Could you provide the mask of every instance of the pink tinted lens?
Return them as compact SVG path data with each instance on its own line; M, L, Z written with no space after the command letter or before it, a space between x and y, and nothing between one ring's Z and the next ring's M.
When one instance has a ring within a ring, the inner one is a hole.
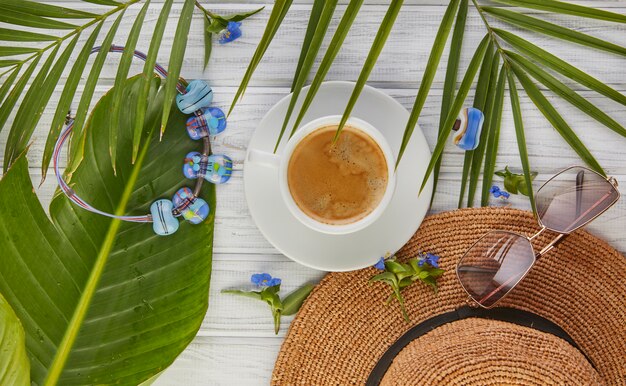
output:
M617 189L603 177L588 169L580 167L574 167L560 173L540 188L535 197L537 211L542 225L552 230L563 233L568 233L584 225L606 210L615 203L619 196Z
M482 306L489 308L509 292L525 275L535 262L535 255L530 241L521 235L504 231L495 231L487 234L477 241L466 253L459 262L457 266L457 274L461 284L471 297Z

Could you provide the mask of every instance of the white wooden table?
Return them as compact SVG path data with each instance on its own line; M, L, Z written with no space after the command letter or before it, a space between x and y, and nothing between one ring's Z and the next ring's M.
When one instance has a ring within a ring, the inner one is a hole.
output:
M222 288L246 286L252 272L268 272L283 279L285 294L306 282L319 280L324 273L303 267L281 255L265 240L253 223L245 204L241 170L246 147L257 123L271 106L287 94L299 52L312 0L296 0L252 81L244 98L230 118L228 130L217 140L216 149L232 156L237 165L230 183L219 187L212 279L209 310L197 337L155 384L162 385L256 385L268 383L276 356L291 318L285 318L278 337L273 332L271 315L264 303L219 294ZM403 8L392 34L370 79L370 85L383 89L408 108L412 105L438 25L445 9L445 0L410 0ZM265 25L271 4L267 4L265 11L243 23L243 38L225 46L215 44L210 65L205 72L202 67L203 53L202 21L199 14L195 14L182 73L187 79L200 78L209 80L214 87L216 104L224 108L229 105ZM522 92L521 96L531 167L539 172L536 183L540 183L560 168L580 163L576 155ZM568 121L604 167L626 187L626 140L548 93ZM345 44L328 76L328 80L355 80L386 8L386 0L374 0L365 3ZM523 32L530 39L622 92L626 89L626 59ZM455 209L459 190L463 154L450 145L446 150L437 195L432 212ZM626 252L626 199L622 201L588 228L622 251ZM626 26L567 17L554 17L553 19L567 26L626 46ZM439 71L419 122L431 146L435 143L444 71ZM504 109L498 167L520 166L510 108L507 95ZM54 109L54 105L45 111L29 155L32 177L36 187L40 179L39 165L48 128ZM468 17L461 69L465 68L485 28L472 8ZM626 124L626 110L620 105L574 85L581 94L604 109L621 124ZM245 3L202 3L208 8L221 14L251 10L263 4L263 0L252 0ZM118 58L111 58L103 73L103 80L96 91L100 94L112 86ZM626 14L626 1L583 1L579 4L596 6ZM134 6L128 11L116 40L116 44L123 44L138 8ZM158 59L166 65L175 25L169 23ZM49 178L37 191L46 209L54 191L54 178ZM151 33L161 5L157 0L151 7L143 31ZM512 196L510 201L514 207L530 208L525 197ZM93 10L95 6L67 1L56 4ZM140 39L138 49L147 51L148 39ZM0 147L4 147L8 130L0 133ZM173 12L179 12L181 4L177 1ZM139 65L131 71L140 72Z

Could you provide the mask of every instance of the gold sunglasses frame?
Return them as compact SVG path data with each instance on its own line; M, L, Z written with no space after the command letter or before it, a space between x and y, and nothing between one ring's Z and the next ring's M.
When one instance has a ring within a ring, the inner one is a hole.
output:
M541 185L534 195L537 196L544 187L560 175L572 169L583 169L587 172L590 172L606 180L613 188L617 194L616 198L603 210L585 222L565 232L550 228L543 224L540 217L536 214L535 216L542 229L530 236L529 236L506 230L493 230L486 233L470 246L466 252L457 263L455 271L457 278L463 289L468 294L467 304L473 307L480 307L486 309L490 309L494 307L514 289L527 275L539 259L551 250L568 235L577 230L585 226L610 209L620 199L621 194L618 188L618 181L613 177L608 177L586 167L580 166L570 166L557 173ZM496 232L506 233L526 239L533 253L533 259L528 268L512 286L508 291L492 304L488 306L482 304L474 298L465 287L462 282L459 275L459 265L467 253L482 240L490 234ZM531 242L547 230L548 230L559 234L537 253ZM535 202L534 213L537 213Z

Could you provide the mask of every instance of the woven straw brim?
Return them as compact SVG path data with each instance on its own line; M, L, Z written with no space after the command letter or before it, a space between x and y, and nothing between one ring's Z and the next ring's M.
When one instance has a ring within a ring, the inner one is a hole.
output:
M600 377L581 352L565 341L551 334L505 322L483 319L472 318L446 324L414 340L398 354L380 384L385 386L434 385L548 385L601 385Z
M368 279L378 272L372 268L344 273L331 273L324 278L304 304L291 326L278 357L272 377L272 384L332 385L363 384L380 357L393 343L411 327L434 316L452 311L465 304L467 297L456 278L455 265L464 253L477 239L490 230L502 229L530 235L540 228L530 212L501 208L462 209L427 217L414 236L397 255L402 259L416 256L419 250L441 255L440 265L447 271L439 280L439 292L435 295L430 287L417 283L403 291L411 324L403 321L396 301L386 306L385 301L389 295L389 287L382 283L368 284ZM603 241L584 231L577 231L542 258L512 293L499 304L535 313L554 322L569 334L593 363L602 381L607 384L626 385L626 259ZM544 246L556 235L546 232L536 239L536 246ZM558 367L561 363L555 362L549 367ZM449 344L455 344L451 335ZM430 384L426 378L422 384Z

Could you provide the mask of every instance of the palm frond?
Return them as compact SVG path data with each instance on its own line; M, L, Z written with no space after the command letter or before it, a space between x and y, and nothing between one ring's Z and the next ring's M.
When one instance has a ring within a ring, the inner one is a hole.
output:
M622 56L626 56L626 48L583 33L576 31L539 19L502 8L482 6L482 10L499 19L515 26L567 41L616 54Z
M435 164L443 152L447 138L460 111L484 57L490 40L489 35L485 35L478 46L471 60L453 103L448 113L446 120L443 125L445 130L439 135L430 161L428 165L419 190L420 195L426 186Z
M84 128L89 108L100 74L116 33L124 14L125 10L122 10L111 26L104 39L101 45L101 49L97 54L91 69L87 78L79 104L75 114L73 132L70 144L70 161L66 168L66 173L71 174L82 161L84 152L85 140L85 132Z
M499 143L500 132L505 86L506 85L505 64L503 64L499 72L493 103L493 107L490 116L490 121L485 150L482 191L481 196L481 206L488 206L489 198L489 194L495 169L497 154Z
M316 73L307 93L298 115L290 132L294 133L303 119L315 96L326 76L348 33L353 22L361 7L363 0L351 0L346 8L330 43Z
M113 89L113 95L111 105L109 132L109 148L113 170L116 171L117 132L114 128L118 127L119 116L121 109L123 93L123 89L122 85L128 77L129 71L133 58L134 52L144 21L146 13L150 4L150 0L146 1L137 16L126 41L116 76ZM138 149L133 148L132 159L133 163L136 159Z
M457 82L457 76L460 59L467 14L468 8L468 0L461 0L459 7L451 40L450 48L443 89L441 107L439 121L439 136L444 129L443 125L449 111L450 106L455 94ZM442 159L440 158L436 164L433 172L434 178L433 191L431 199L431 204L435 196L437 188L438 177Z
M403 136L396 162L396 169L399 164L414 130L431 87L448 36L459 5L459 0L451 0L447 7L433 44L420 86L409 117Z
M6 123L10 113L16 104L32 74L37 66L41 56L37 56L30 64L25 71L20 77L19 79L0 107L0 132ZM5 170L9 168L5 163ZM19 71L19 66L16 71Z
M173 100L176 93L176 86L179 78L185 51L186 49L193 11L195 7L195 0L185 0L179 18L172 46L168 68L168 76L165 81L164 90L164 97L166 101ZM165 103L163 107L160 135L162 136L166 128L167 123L172 105L171 103Z
M312 41L318 28L317 28L323 9L325 8L326 0L314 0L306 30L302 46L291 87L291 92L293 92L296 86L296 83L310 47Z
M620 23L626 23L626 16L608 11L563 2L554 0L492 0L498 3L527 8L552 12L562 14L566 14L586 18L590 18Z
M159 16L155 25L147 55L143 69L143 76L141 82L142 89L140 90L133 130L133 159L135 159L138 152L141 139L141 133L144 125L148 103L148 97L151 83L149 80L151 79L156 61L169 15L173 4L173 0L166 0L163 4Z
M8 41L31 42L38 42L53 41L57 39L55 36L50 35L18 30L14 29L0 28L0 41Z
M230 115L239 100L243 95L252 76L279 28L291 5L294 0L276 0L262 37L249 64L231 105L228 115Z
M507 75L509 87L509 91L516 134L520 158L523 170L529 198L533 212L536 214L536 208L534 198L534 191L532 187L531 169L526 146L526 142L520 103L514 77L511 71L507 68Z
M491 69L494 54L493 49L493 42L490 41L482 63L477 82L474 98L473 107L478 109L485 113L485 105L487 98L488 87L490 83ZM461 184L458 202L458 208L462 207L473 158L475 150L470 150L465 152L462 173ZM484 143L484 131L481 131L481 137L478 144Z
M329 25L332 19L337 2L337 0L324 0L324 6L321 14L316 24L316 28L308 45L304 61L302 63L296 71L297 78L294 78L294 82L292 88L292 96L290 100L287 112L284 118L283 123L273 152L277 150L290 119L301 91L311 70L327 31ZM306 43L306 35L305 42Z
M103 22L99 22L95 27L86 41L76 59L69 74L58 102L46 143L42 163L42 183L46 176L47 171L52 155L53 148L57 138L60 133L71 106L72 100L87 63L88 58L102 27Z
M511 61L511 65L519 67L545 86L583 112L620 135L626 137L626 129L616 121L590 102L553 76L529 60L513 52L505 51L506 54Z
M489 78L486 79L487 85L487 91L485 97L483 113L484 115L484 122L478 147L473 151L470 172L467 204L468 208L473 206L476 191L482 167L486 149L487 137L490 130L491 116L493 109L496 91L498 71L500 64L500 55L495 51L491 59Z
M333 141L337 141L341 132L351 113L364 87L366 82L370 75L385 44L402 6L404 0L391 0L390 4L378 30L366 59L345 109L339 124Z
M589 151L568 124L528 76L521 70L512 67L513 71L528 95L535 105L552 125L561 136L581 158L582 160L594 170L604 176L606 176L606 174L593 155Z
M607 85L563 60L522 38L509 32L499 29L492 29L495 33L521 53L531 58L544 66L549 68L623 105L626 105L626 96Z

